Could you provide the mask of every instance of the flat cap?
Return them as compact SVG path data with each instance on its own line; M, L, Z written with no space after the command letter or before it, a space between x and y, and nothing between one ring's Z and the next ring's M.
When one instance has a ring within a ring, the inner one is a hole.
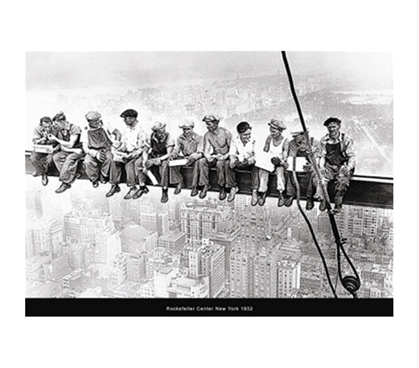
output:
M95 111L89 111L85 116L85 118L89 121L95 121L100 119L101 118L101 114Z
M219 122L221 119L218 115L212 114L207 114L209 115L205 115L203 119L202 120L202 121L207 122L207 121L211 122L211 121L215 122Z
M131 109L129 109L125 110L125 111L121 113L120 117L124 118L127 117L132 117L137 118L138 114L139 113L135 110Z
M179 124L179 128L194 128L194 121L189 119L185 119L183 123L180 126Z
M46 117L42 117L40 120L40 123L44 123L42 122L48 123L52 123L52 121L50 117L44 116Z
M340 124L341 124L341 120L335 117L329 117L324 123L323 125L327 127L330 123L334 122Z
M287 128L285 124L281 121L277 119L273 118L272 118L268 124L268 125L276 128L282 130L286 130Z
M151 129L154 131L156 131L162 129L166 127L166 124L158 121L156 121L153 125Z
M66 120L66 116L65 116L64 112L60 112L56 114L52 120L53 121L59 121Z

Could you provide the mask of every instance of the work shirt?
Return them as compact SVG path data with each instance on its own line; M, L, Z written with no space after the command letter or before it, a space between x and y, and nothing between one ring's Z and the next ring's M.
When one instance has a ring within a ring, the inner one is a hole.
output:
M203 137L198 134L194 132L188 138L183 134L177 138L176 145L173 151L173 155L175 157L181 153L184 156L190 156L192 153L203 152Z
M141 127L139 123L138 123L133 127L127 125L123 128L121 133L122 135L121 141L123 145L120 150L130 153L136 150L143 149L145 144L146 136L145 132Z
M256 139L252 139L244 145L240 137L241 136L237 136L233 138L232 137L231 144L229 151L229 155L237 156L239 160L239 161L243 161L245 158L248 159L254 156L255 154Z
M335 139L330 138L329 133L320 139L320 146L321 150L320 155L323 158L328 162L333 165L339 165L339 158L336 157L336 155L342 155L342 159L343 163L347 162L349 169L355 168L356 159L353 139L349 137L343 133L339 133L339 138ZM334 149L330 147L338 144L340 146ZM329 146L329 155L328 153L327 146ZM332 151L334 152L332 155Z
M284 148L283 148L285 143L288 142L288 139L282 136L282 139L278 146L274 146L272 137L269 135L266 139L264 149L264 151L268 153L273 157L277 157L281 159L284 159Z
M211 154L211 149L214 155L220 154L224 155L229 152L232 136L231 132L224 128L218 127L215 133L209 131L205 133L204 138L204 153L206 156Z
M150 156L152 158L160 157L166 155L167 153L167 148L169 147L173 147L175 146L175 142L174 140L168 132L165 133L163 139L159 140L154 132L152 134L147 137L145 142L145 146L149 148Z
M101 149L105 148L107 149L111 147L112 141L110 137L111 133L114 129L108 125L104 125L96 129L92 129L87 126L85 127L80 138L81 142L87 143L88 149Z
M64 129L58 129L56 135L58 139L63 140L69 143L71 135L72 136L76 134L77 138L72 148L81 148L82 146L80 139L82 132L81 128L78 126L74 124L66 122L68 123Z

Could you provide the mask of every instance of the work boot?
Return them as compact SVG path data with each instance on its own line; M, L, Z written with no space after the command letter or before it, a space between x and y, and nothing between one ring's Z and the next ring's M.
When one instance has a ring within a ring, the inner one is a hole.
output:
M338 213L339 212L342 210L342 206L343 198L342 196L335 196L334 202L335 204L334 208L334 212Z
M314 202L313 198L307 198L306 205L306 210L308 210L308 211L313 209L314 207Z
M284 206L285 202L285 200L283 196L282 192L279 193L278 203L278 207L280 207Z
M199 199L200 198L202 199L206 197L207 193L207 191L211 188L210 185L205 185L203 189L201 191L199 195Z
M239 192L239 188L236 186L235 186L230 189L230 192L227 199L228 202L232 202L235 198L236 193Z
M219 196L219 200L221 200L221 201L225 199L227 195L226 194L225 187L221 187L220 190Z
M43 174L42 175L42 185L45 186L47 185L49 181L48 178L47 174L45 173Z
M55 192L59 194L60 193L62 193L68 189L72 188L70 184L62 183L61 185Z
M178 183L178 184L174 192L175 196L176 195L180 194L183 187L183 182L182 182Z
M252 206L256 206L258 202L259 198L258 191L256 190L252 190L252 194L251 203Z
M166 203L168 200L168 189L162 189L162 192L161 203Z
M93 188L97 188L99 185L99 181L98 180L94 180L92 183Z
M132 197L133 199L137 199L146 194L150 191L149 190L145 185L144 187L140 187Z
M264 205L266 200L267 192L263 192L261 193L260 194L260 195L258 203L261 207L262 206Z
M131 187L127 194L123 197L123 198L127 200L132 198L132 196L137 192L137 188L138 187L134 186L132 187Z
M286 197L284 203L285 206L287 207L291 207L293 203L294 197L292 196L288 196L290 197Z
M110 191L106 194L106 197L110 197L114 195L116 193L120 192L120 188L118 184L112 184Z
M321 200L319 207L320 212L321 211L325 211L326 209L326 204L325 200Z
M198 191L197 187L192 187L191 194L190 193L191 197L197 196L195 195L198 195Z

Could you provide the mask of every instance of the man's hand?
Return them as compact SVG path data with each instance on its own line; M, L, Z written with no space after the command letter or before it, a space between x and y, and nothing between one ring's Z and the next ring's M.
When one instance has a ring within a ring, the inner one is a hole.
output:
M289 165L288 165L287 161L281 159L280 162L280 166L285 167L283 168L288 169Z
M275 157L271 158L271 163L276 166L279 166L281 163L281 159L278 157Z
M212 161L216 160L216 156L212 155L211 155L207 157L207 160L210 162L214 162Z
M201 156L201 154L196 152L194 153L193 153L189 156L188 160L191 162L198 160Z
M52 134L48 134L48 139L51 141L57 141L57 137L56 137Z
M96 155L96 157L99 161L103 163L106 159L106 154L105 152L101 150L102 151L98 151Z
M215 156L217 160L223 160L224 159L224 155L220 154L218 154Z
M247 165L254 165L256 162L255 157L253 156L247 159Z
M307 163L303 166L303 170L306 172L310 172L312 168L312 167L311 163Z
M342 174L347 175L349 174L350 170L348 166L347 165L343 165L340 170Z
M238 160L236 156L235 158L231 159L230 158L230 162L229 165L231 169L233 169L237 166Z

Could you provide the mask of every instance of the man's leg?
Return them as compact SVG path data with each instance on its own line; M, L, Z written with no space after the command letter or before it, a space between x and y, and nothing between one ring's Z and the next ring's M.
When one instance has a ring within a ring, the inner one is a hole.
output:
M165 161L162 161L159 167L159 170L161 178L162 193L161 202L165 204L168 200L168 194L169 174L169 164L168 160L163 160Z
M137 199L146 194L150 191L149 190L146 186L147 175L143 172L144 168L142 156L141 156L134 162L135 168L135 172L137 173L137 177L139 185L139 189L134 193L132 197L133 199Z
M132 159L125 164L126 178L126 184L128 188L130 188L128 192L124 197L124 199L129 199L133 197L133 196L137 191L137 186L136 188L137 180L137 174L136 176L137 171L135 167L135 163L138 159Z
M200 186L204 186L202 190L199 195L199 199L200 197L202 199L206 197L207 192L210 188L209 177L209 173L210 167L214 167L215 165L215 160L211 162L209 162L205 157L198 160L199 174L199 184Z
M225 173L227 160L217 160L216 163L217 179L217 183L220 187L219 201L220 200L224 200L226 197L226 193L225 189L226 183Z
M35 169L35 176L43 175L46 171L45 162L46 164L48 154L40 153L36 152L32 152L30 158L31 162Z
M99 176L100 166L100 162L95 158L87 154L84 160L84 169L86 173L87 176L92 183L98 182Z
M114 195L116 193L120 192L119 182L120 183L121 182L122 172L122 167L123 163L116 161L112 160L110 166L110 179L109 181L111 185L111 189L109 191L106 195L106 197L110 197Z
M260 196L258 202L259 205L262 206L265 204L267 193L268 188L269 172L263 169L259 169L259 188Z
M70 153L66 152L60 151L53 156L53 160L56 167L59 172L60 174L67 157Z
M106 156L105 161L101 164L100 175L102 180L108 181L110 176L111 165L113 160L113 155L111 151L106 151Z
M60 175L59 180L68 185L71 185L76 178L77 166L79 161L83 156L83 154L73 153L67 153L66 157L60 155L60 157L58 161L61 168L60 170ZM54 156L54 161L58 168L57 162L55 159L59 154Z
M275 172L277 179L277 188L279 192L278 206L280 207L284 205L285 203L285 199L283 195L283 193L285 189L285 168L282 166L280 166L276 168Z
M347 171L343 169L343 165L339 170L338 174L336 176L336 189L334 201L335 205L335 209L336 211L340 211L342 207L343 199L344 196L350 184L350 180L353 174L354 170Z

